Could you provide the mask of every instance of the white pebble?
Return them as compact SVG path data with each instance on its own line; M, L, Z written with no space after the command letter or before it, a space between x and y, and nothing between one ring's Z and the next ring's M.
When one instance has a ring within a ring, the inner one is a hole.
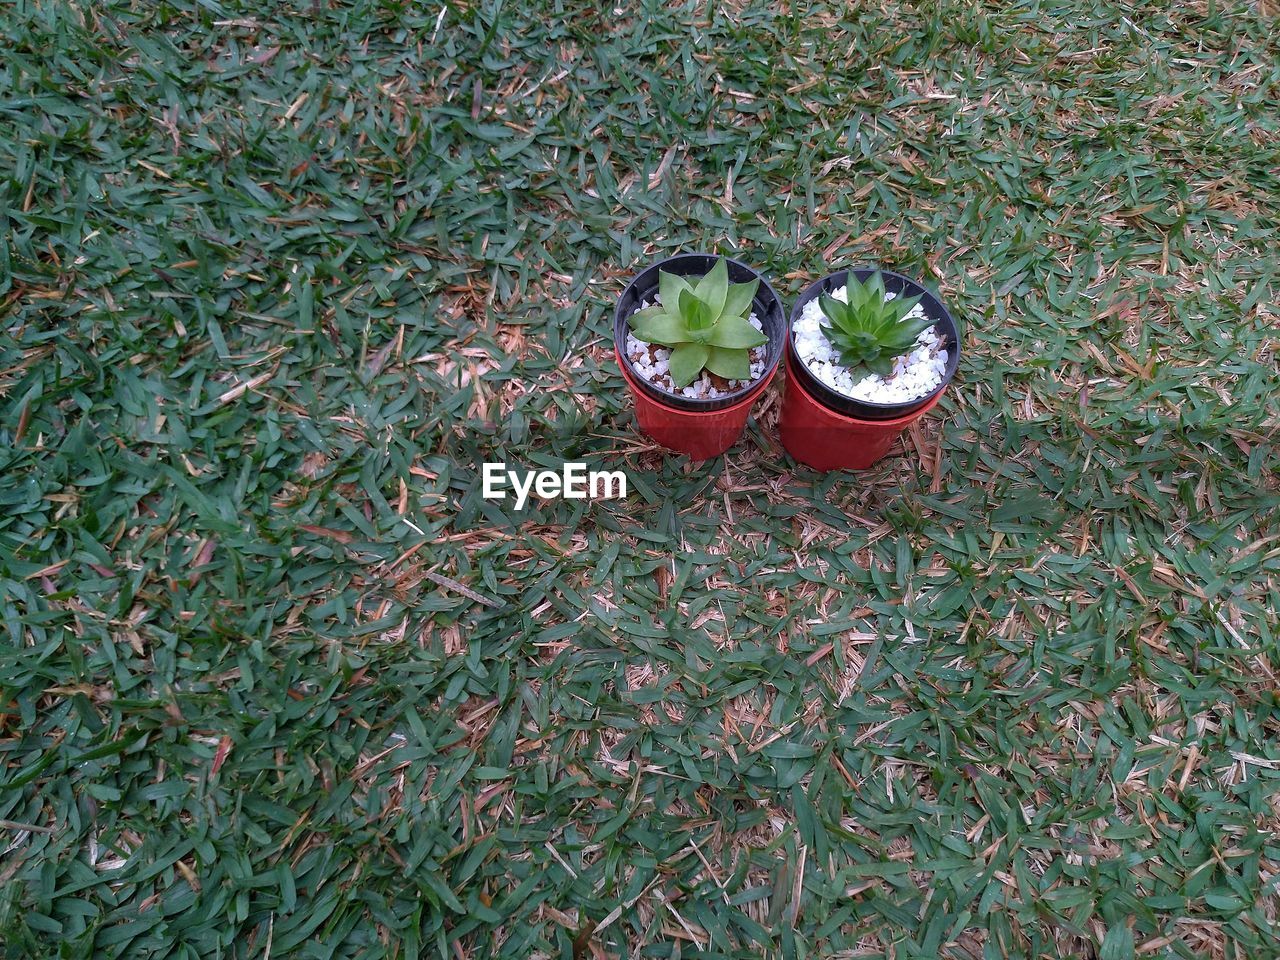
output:
M941 335L936 326L927 328L918 336L915 348L907 354L896 359L893 375L887 378L874 374L854 374L840 362L838 353L820 327L826 322L818 297L806 303L793 329L796 353L811 373L820 381L842 395L857 400L878 403L902 403L928 396L941 384L948 360L948 351L935 349L941 341ZM840 301L847 301L846 287L831 290L831 296ZM916 304L908 316L914 318L925 318L922 304Z
M644 379L667 392L694 399L703 398L712 399L728 395L712 385L705 371L689 384L677 391L673 388L668 374L671 349L655 345L650 361L649 343L638 338L628 329L625 350L635 369ZM767 344L749 350L751 380L729 380L730 392L754 382L764 373ZM764 332L763 323L753 311L749 318L750 324L759 331ZM643 301L637 311L651 305L649 301ZM658 302L658 296L654 294L654 303Z

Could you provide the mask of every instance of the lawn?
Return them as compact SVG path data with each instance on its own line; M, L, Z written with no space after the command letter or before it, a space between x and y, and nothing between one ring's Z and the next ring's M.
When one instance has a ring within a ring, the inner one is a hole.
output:
M10 0L0 12L0 957L874 958L1257 958L1280 957L1280 333L1280 28L1274 4L1042 2L620 4L574 0L263 0ZM612 352L612 303L637 269L679 250L718 250L762 269L789 305L808 282L849 264L882 263L939 289L962 327L960 375L894 455L867 472L819 474L790 460L777 441L780 377L729 454L697 465L642 438ZM605 502L481 500L481 464L558 468L567 459L627 472L630 496Z

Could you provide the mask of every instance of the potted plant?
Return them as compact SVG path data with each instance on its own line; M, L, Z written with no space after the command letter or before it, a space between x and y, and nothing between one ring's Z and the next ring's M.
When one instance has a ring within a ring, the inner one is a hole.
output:
M742 434L751 407L775 373L785 345L786 319L780 298L759 273L733 259L701 254L679 254L646 268L629 283L616 304L614 323L615 354L634 401L639 429L662 445L701 461L726 451Z
M863 268L834 273L808 286L793 308L786 354L787 384L779 423L782 443L795 459L821 470L867 468L883 457L907 426L933 408L958 369L959 341L955 322L943 303L919 283L891 271Z

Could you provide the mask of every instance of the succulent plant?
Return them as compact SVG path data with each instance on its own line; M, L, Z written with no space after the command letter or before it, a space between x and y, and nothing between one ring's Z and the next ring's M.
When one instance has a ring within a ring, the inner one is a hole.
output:
M846 303L824 293L820 298L821 309L829 323L821 327L828 340L838 353L842 364L852 371L864 366L875 374L886 377L892 375L895 359L911 351L919 334L933 323L928 318L911 318L907 316L920 300L920 296L908 298L900 295L888 300L881 273L877 272L861 283L850 273L846 285Z
M630 329L638 339L672 348L667 370L674 386L679 389L692 382L703 369L729 380L750 380L750 348L767 343L767 337L749 323L748 317L760 280L754 279L748 283L729 283L726 260L720 258L710 271L693 283L678 275L659 271L660 304L639 311L629 318Z

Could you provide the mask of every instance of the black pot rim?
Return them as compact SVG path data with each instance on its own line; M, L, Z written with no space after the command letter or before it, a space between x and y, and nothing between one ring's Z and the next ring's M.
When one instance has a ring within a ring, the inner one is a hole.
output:
M787 350L791 363L791 373L801 382L806 392L824 406L842 415L861 420L891 420L906 416L929 403L946 389L958 369L960 354L959 333L953 317L943 301L920 283L902 274L876 266L850 268L829 274L806 287L793 305L789 319ZM861 282L877 271L882 275L888 292L910 296L919 295L927 317L939 328L948 350L948 358L941 382L935 390L920 398L893 404L857 400L839 393L818 379L809 369L795 349L795 327L805 305L823 293L846 285L850 274Z
M616 352L637 386L653 399L671 409L704 412L710 412L732 406L759 391L777 369L789 338L788 317L783 302L765 276L759 271L733 258L714 253L682 252L648 265L633 277L615 302L614 339ZM730 393L714 398L691 398L676 394L654 384L641 375L627 355L625 347L629 318L639 304L658 288L658 272L663 269L686 276L701 276L711 269L716 259L724 259L729 267L731 282L749 282L753 278L760 281L752 306L770 340L766 345L765 368L759 377ZM701 270L671 269L672 266L699 266Z

